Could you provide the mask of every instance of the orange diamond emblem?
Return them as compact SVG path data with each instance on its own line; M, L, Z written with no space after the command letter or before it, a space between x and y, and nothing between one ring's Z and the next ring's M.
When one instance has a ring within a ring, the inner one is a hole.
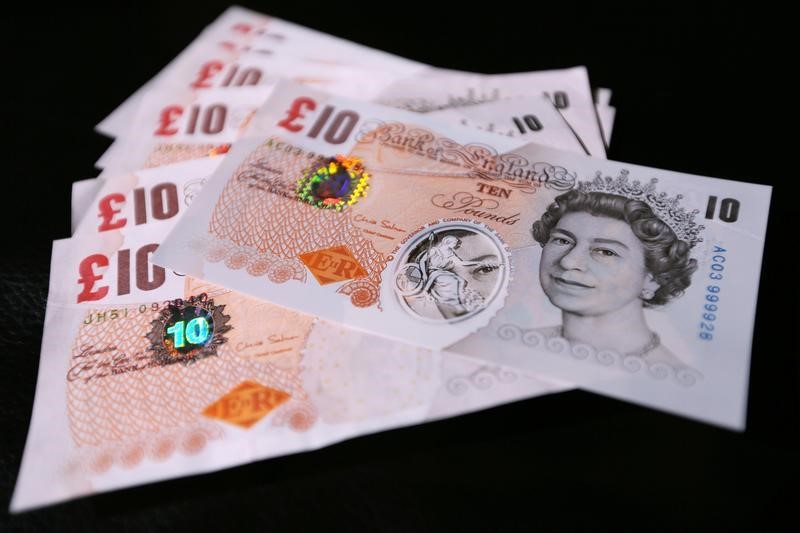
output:
M298 256L314 276L321 286L328 284L367 276L367 273L345 245L340 245L329 248L301 254Z
M263 386L256 382L247 380L243 382L234 388L204 409L203 414L208 417L222 420L248 429L277 407L284 403L291 396L287 392Z

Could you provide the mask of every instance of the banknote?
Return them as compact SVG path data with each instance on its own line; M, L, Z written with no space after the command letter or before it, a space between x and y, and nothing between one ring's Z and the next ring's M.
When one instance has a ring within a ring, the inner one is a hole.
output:
M585 149L580 139L547 97L539 95L525 97L511 98L455 108L431 111L429 114L439 120L448 119L465 126L478 128L487 131L561 149L580 153L584 153Z
M216 43L201 43L192 47L182 56L181 61L170 69L169 75L161 76L157 83L148 84L149 89L138 97L138 109L159 98L190 100L209 89L265 86L265 96L271 85L280 78L286 78L334 93L361 99L371 99L398 78L397 74L386 71L328 63L308 61L285 53L277 54L235 52ZM97 168L105 168L115 156L122 152L119 142L115 142L112 146L96 163ZM117 140L139 134L135 127L136 116L133 111L125 113L131 117L123 131L116 135Z
M361 45L295 24L236 6L232 6L223 13L198 36L192 43L152 79L138 90L97 126L96 130L106 135L116 137L124 134L137 109L141 99L147 91L163 83L174 83L176 72L194 75L205 86L223 82L227 79L224 75L240 76L245 80L241 66L236 74L230 65L237 61L243 61L247 55L254 54L261 56L291 54L299 62L311 62L316 64L360 66L375 72L382 71L402 76L427 70L430 66ZM215 47L215 58L202 58L209 46ZM177 78L184 78L178 73Z
M111 149L117 153L108 159L101 176L114 176L180 161L224 154L232 143L243 134L252 116L268 97L274 84L257 87L236 87L224 91L212 90L194 94L184 92L179 88L155 91L144 96L129 134L116 140Z
M281 56L251 55L249 61L243 58L232 63L217 59L208 49L200 47L193 56L194 61L184 62L186 69L179 69L165 83L157 85L143 95L139 102L137 111L125 130L95 164L99 168L103 168L106 175L116 175L149 166L147 156L156 146L182 150L187 153L194 153L189 144L197 145L209 140L218 143L231 142L220 140L225 136L236 138L236 131L246 114L237 111L251 111L267 98L274 83L280 79L288 79L336 94L361 99L373 99L398 76L394 74L357 67L303 62Z
M397 259L398 248L429 224L443 218L465 218L465 232L474 224L489 226L477 245L474 270L488 281L483 294L469 292L474 301L502 305L502 279L507 277L493 248L528 244L537 201L542 195L526 182L515 188L498 189L488 166L487 181L475 180L470 162L489 163L493 154L507 152L520 145L520 140L469 129L446 128L431 121L431 117L343 99L286 82L280 82L263 108L253 118L246 137L238 141L194 203L189 216L168 240L160 259L171 267L307 313L334 320L345 317L348 325L402 340L412 328L418 342L432 349L444 348L484 323L494 313L474 313L445 327L434 320L421 322L406 310L393 292L391 276L383 272ZM248 273L245 264L267 265L277 261L292 269L292 276L283 283L267 282ZM555 167L541 168L541 172L560 174L561 170ZM514 166L513 172L531 172L526 166ZM424 313L436 314L435 304Z
M382 104L420 112L457 108L514 97L537 96L545 95L573 129L587 154L597 157L605 157L605 150L595 107L592 97L587 70L582 66L568 69L488 75L447 70L434 70L400 79L383 91L376 101Z
M104 179L83 180L73 183L72 196L73 235L117 230L123 233L137 227L170 222L185 210L220 163L221 157L192 160L142 170Z
M54 242L49 292L38 382L31 425L11 510L20 511L84 495L160 480L215 470L256 460L319 447L358 435L465 413L512 401L567 389L564 383L459 356L451 356L357 332L209 284L152 264L150 258L164 233L183 213L164 191L188 190L206 175L210 161L198 161L162 169L102 180L102 189L94 201L101 224L89 211L74 238ZM172 216L136 221L139 212L156 215L159 196ZM109 222L107 197L118 211ZM280 267L270 273L280 278Z
M156 254L155 262L254 296L367 331L437 349L446 349L567 379L590 389L732 427L743 425L754 311L770 195L768 187L680 173L597 159L531 144L509 149L493 144L500 136L466 142L423 121L426 115L412 115L407 123L382 114L386 111L282 83L253 121L252 136L238 141ZM283 278L273 279L263 273L275 263L286 267Z
M417 79L412 85L402 84L397 74L374 69L307 62L287 54L244 54L232 61L231 51L214 45L193 46L179 64L141 99L138 112L125 131L96 163L97 168L104 168L104 175L116 175L150 165L141 151L142 146L153 144L152 136L155 132L163 137L154 126L153 114L163 109L171 110L180 104L167 102L207 101L219 98L226 101L238 98L235 94L215 96L213 89L233 88L245 94L266 98L271 87L279 77L289 79L339 95L365 100L379 100L390 105L423 111L429 108L408 105L409 101L416 102L423 86L427 95L436 98L444 97L444 91L456 88L471 93L482 89L468 85L480 77L476 75L463 76L454 70L448 85ZM576 142L580 150L587 151L584 140L562 114L571 108L572 122L583 129L597 130L595 117L591 114L575 115L574 109L578 106L586 80L585 69L568 69L563 71L553 71L492 78L499 84L495 97L508 94L536 93L540 96L550 90L556 95L560 108L551 103L552 110L538 111L539 115L529 113L515 118L518 129L540 132L552 139L549 145L570 150ZM496 100L485 99L464 103L454 108L466 115L476 112L472 108L487 108L478 104ZM410 95L399 98L386 98L386 94L396 96L399 89L410 90ZM262 86L263 94L257 89L240 89L244 86ZM490 119L489 113L484 111L480 122ZM547 132L542 131L542 119L548 123ZM543 105L531 103L531 107L541 109ZM189 147L181 147L182 152L190 153ZM501 113L510 111L501 107L497 111Z
M127 135L117 139L104 156L106 166L100 176L117 175L170 163L224 153L230 144L244 133L249 119L268 97L276 82L256 87L239 87L228 89L213 89L193 94L178 88L164 87L146 94ZM564 150L583 151L583 146L570 127L545 97L526 97L503 100L454 109L429 112L430 116L444 123L477 128L511 137L525 138ZM367 96L361 91L360 84L352 84L350 76L346 75L340 78L334 73L328 77L320 77L315 80L306 79L303 85L317 87L334 94Z
M179 68L175 67L156 85L182 87L190 91L202 91L208 89L259 85L273 81L277 78L289 78L301 83L320 86L330 80L340 83L350 82L353 97L370 100L391 83L402 78L402 74L392 70L384 70L373 67L326 61L313 61L297 55L292 51L283 51L279 53L265 53L243 52L233 55L229 49L213 44L196 46Z
M141 125L137 123L137 115L141 117L141 108L151 106L153 101L161 100L192 100L197 92L216 87L237 87L257 85L266 85L265 91L269 90L270 84L274 82L275 76L271 75L272 68L267 69L265 63L271 59L271 54L243 54L213 43L200 42L191 46L181 54L180 61L171 66L169 76L160 76L157 82L151 82L137 92L134 105L132 100L124 103L124 126L116 127L116 140L96 162L95 167L104 169L125 155L125 137L146 135L150 135L151 129L148 123L148 131L141 131ZM112 176L121 173L111 169Z

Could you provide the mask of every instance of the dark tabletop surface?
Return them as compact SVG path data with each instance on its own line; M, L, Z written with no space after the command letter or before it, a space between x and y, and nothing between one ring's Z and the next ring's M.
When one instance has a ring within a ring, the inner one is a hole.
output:
M618 113L609 158L622 161L774 186L753 344L747 431L738 433L575 390L442 421L358 438L317 451L264 461L220 472L127 489L10 517L6 510L18 472L32 407L46 299L51 241L69 236L70 182L94 176L93 163L111 141L93 132L93 126L177 53L227 5L222 2L105 4L92 9L71 5L18 4L2 8L2 126L6 133L2 162L5 223L0 270L0 308L6 313L0 343L0 531L144 531L176 528L273 531L323 529L348 530L750 530L788 519L771 530L796 530L800 469L797 321L795 182L797 169L790 112L797 105L788 83L768 63L779 58L789 70L795 61L780 44L793 36L780 28L789 16L760 5L740 9L727 6L626 8L605 4L587 8L554 2L543 5L476 3L437 7L425 2L385 2L358 8L334 2L314 6L300 2L250 4L251 8L437 66L494 73L587 65L593 85L613 88Z

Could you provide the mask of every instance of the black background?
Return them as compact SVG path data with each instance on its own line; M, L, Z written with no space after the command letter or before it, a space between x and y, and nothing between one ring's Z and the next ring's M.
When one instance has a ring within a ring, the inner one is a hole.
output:
M437 66L491 73L587 65L593 84L612 88L618 113L609 157L622 161L774 186L754 338L747 431L740 434L579 391L524 401L449 420L358 438L320 450L261 462L224 471L105 494L15 516L0 512L0 530L135 531L176 528L279 531L312 529L377 530L719 530L760 529L786 518L778 529L796 530L800 450L798 378L795 197L789 193L797 170L789 112L797 102L780 90L788 83L767 62L786 53L789 35L779 28L787 15L760 7L738 8L722 5L649 7L530 5L492 3L443 7L414 2L386 2L358 8L338 3L315 5L301 2L249 4L254 9ZM157 4L140 2L125 6L15 6L2 12L3 154L2 160L3 252L0 256L0 307L3 313L0 353L0 507L7 507L20 464L33 400L46 297L51 241L69 236L70 182L96 175L93 163L111 142L93 132L93 126L172 58L227 6L218 2Z

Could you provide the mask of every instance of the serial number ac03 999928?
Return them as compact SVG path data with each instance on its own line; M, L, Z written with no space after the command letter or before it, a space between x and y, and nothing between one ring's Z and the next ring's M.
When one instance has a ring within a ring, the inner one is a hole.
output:
M712 284L707 285L704 297L702 319L699 324L699 335L700 339L711 341L714 337L715 324L719 307L720 296L721 288L720 283L724 279L725 263L727 259L727 250L718 244L713 247L714 254L711 259L711 263L709 267L708 278L712 280Z

